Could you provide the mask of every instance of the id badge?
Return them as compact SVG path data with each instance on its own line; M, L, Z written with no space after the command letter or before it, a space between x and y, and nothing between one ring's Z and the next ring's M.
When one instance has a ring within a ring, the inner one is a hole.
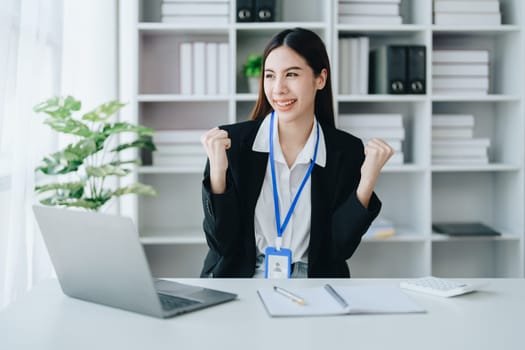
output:
M265 252L265 278L278 279L283 279L291 277L291 258L292 254L290 249L282 248L278 250L274 247L268 247Z

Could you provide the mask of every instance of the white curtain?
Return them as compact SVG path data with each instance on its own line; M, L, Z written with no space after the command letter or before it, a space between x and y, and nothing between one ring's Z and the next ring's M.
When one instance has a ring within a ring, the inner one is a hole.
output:
M57 139L43 123L43 116L35 114L32 109L35 104L52 96L59 95L62 40L62 0L3 0L0 9L0 170L0 256L0 309L29 289L38 281L53 275L53 269L35 222L31 207L34 202L35 167L44 155L57 148Z

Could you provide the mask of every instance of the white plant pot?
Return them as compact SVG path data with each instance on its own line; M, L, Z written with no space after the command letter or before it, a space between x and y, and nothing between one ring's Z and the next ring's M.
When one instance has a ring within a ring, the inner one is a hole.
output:
M253 94L257 94L259 89L259 77L248 77L248 86L249 92Z

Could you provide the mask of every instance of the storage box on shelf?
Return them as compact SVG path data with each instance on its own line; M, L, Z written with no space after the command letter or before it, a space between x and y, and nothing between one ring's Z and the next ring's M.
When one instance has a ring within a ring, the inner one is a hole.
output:
M121 54L123 65L129 69L122 73L122 99L132 102L131 113L123 118L139 118L141 123L159 130L205 130L215 126L247 119L257 96L249 92L241 69L249 53L261 53L271 36L283 29L301 26L314 30L324 39L330 56L336 117L351 114L400 114L404 128L403 163L386 165L377 185L377 192L383 203L382 216L393 222L396 234L387 238L366 237L349 263L353 277L415 277L432 274L448 277L524 277L524 163L525 109L523 60L525 48L525 5L519 0L500 0L501 25L433 25L433 0L400 0L398 12L403 24L351 22L347 20L355 6L346 6L353 1L277 0L273 22L237 22L236 17L236 1L227 1L228 19L222 24L162 22L162 1L135 0L135 10L129 10L129 2L121 11L127 14L123 33L133 40ZM136 217L146 253L156 276L197 276L207 249L202 230L201 186L202 166L157 166L153 165L138 167L139 180L157 187L159 197L126 200L123 213ZM426 47L426 92L421 94L373 94L366 91L345 89L357 74L362 75L356 85L366 83L362 69L352 70L343 63L341 38L365 37L370 51L386 45L417 45ZM473 137L490 139L487 164L432 164L432 114L473 115ZM438 49L486 50L488 54L488 93L480 94L431 91L434 83L451 72L433 65L433 51ZM211 93L208 89L183 93L181 82L185 72L181 70L181 43L225 43L229 45L227 62L219 65L220 72L227 72L228 86L227 92ZM482 221L502 232L502 236L487 238L450 238L432 233L432 221Z

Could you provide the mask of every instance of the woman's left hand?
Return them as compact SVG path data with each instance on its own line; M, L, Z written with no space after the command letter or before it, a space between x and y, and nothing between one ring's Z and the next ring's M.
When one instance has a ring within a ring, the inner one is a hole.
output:
M374 138L374 139L369 140L364 149L365 159L361 167L361 179L357 189L357 196L363 206L367 207L378 177L383 167L394 153L393 149L383 140Z
M369 140L365 147L364 151L365 155L365 159L362 165L361 170L361 177L366 180L374 184L377 179L381 170L386 163L391 157L394 153L393 149L384 141L380 139L375 138L370 140Z

